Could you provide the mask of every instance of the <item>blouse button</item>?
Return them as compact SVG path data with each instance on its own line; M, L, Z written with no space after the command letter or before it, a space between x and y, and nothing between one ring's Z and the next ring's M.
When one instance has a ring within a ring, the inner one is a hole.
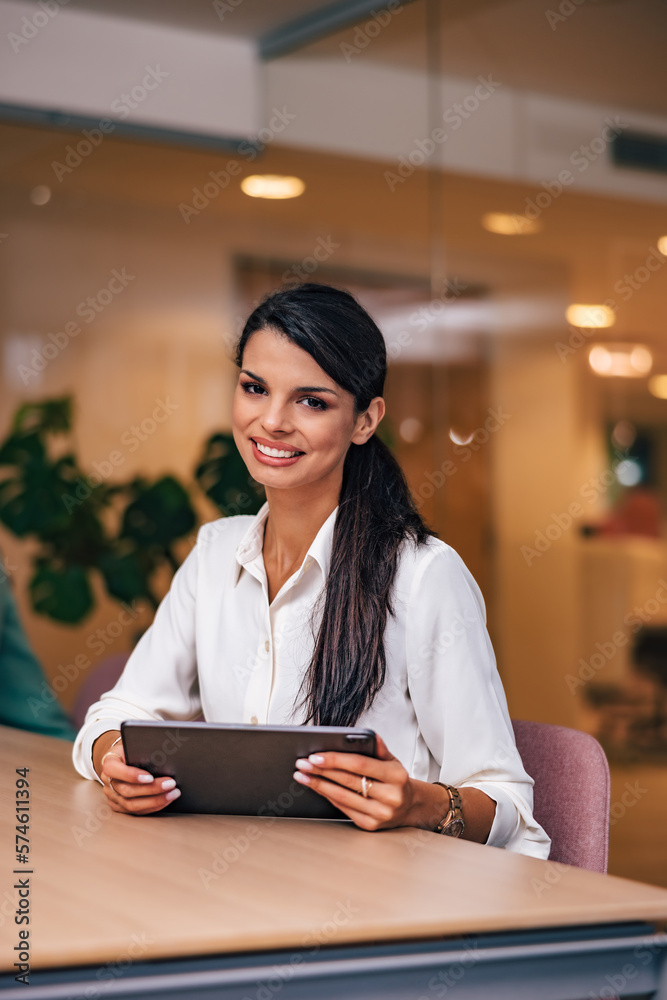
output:
M253 725L257 725L258 723L258 718L256 715L252 715L250 719L250 723Z
M266 652L269 652L270 648L270 644L269 640L266 640L264 646Z

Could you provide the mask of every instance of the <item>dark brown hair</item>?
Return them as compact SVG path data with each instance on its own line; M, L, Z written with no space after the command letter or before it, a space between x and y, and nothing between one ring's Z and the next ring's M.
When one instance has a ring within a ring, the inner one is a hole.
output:
M323 598L322 616L313 656L300 690L307 721L317 725L353 726L363 711L369 708L386 678L384 634L388 614L393 614L391 590L396 570L399 549L405 538L422 545L432 533L417 511L401 468L387 446L374 434L364 445L351 444L346 455L332 546L331 563ZM354 396L356 414L366 411L373 397L382 396L387 366L384 338L373 319L349 292L329 285L306 283L273 292L254 310L246 322L237 347L236 364L241 367L244 348L251 334L261 329L273 329L307 352L331 379Z

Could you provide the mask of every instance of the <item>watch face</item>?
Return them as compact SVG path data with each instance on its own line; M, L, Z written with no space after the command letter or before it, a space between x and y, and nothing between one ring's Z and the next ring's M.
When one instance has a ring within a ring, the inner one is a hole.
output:
M458 837L464 832L464 822L460 819L454 818L442 832L445 835L453 837Z

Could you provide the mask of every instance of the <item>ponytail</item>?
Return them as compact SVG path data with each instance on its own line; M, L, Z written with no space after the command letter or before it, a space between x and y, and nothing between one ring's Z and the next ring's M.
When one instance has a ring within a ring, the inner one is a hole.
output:
M312 660L301 687L307 722L317 725L352 726L372 702L385 681L386 665L384 634L388 614L392 614L391 593L401 543L407 538L421 545L431 533L417 511L401 468L385 444L374 434L364 445L350 445L344 465L343 481L334 531L330 568L325 592L323 613Z
M351 726L372 703L386 677L384 634L388 614L392 614L391 593L401 544L407 539L422 545L432 533L418 513L399 463L375 434L363 445L350 444L344 463L342 484L333 537L330 570L318 607L323 611L312 659L297 696L309 722L321 725ZM256 307L246 322L237 346L236 363L240 369L246 343L256 330L273 328L308 353L331 379L354 396L356 414L365 412L372 399L382 395L386 373L386 350L382 334L371 316L348 291L317 283L307 283L273 292Z

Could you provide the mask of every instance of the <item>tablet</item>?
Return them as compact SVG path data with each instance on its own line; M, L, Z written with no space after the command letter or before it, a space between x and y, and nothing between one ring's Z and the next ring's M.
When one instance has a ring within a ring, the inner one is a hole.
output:
M181 796L155 815L170 812L349 820L347 816L323 797L293 778L297 758L324 751L338 751L376 756L376 738L373 730L341 727L234 725L199 722L128 721L120 723L126 762L161 777L170 776L176 780Z

